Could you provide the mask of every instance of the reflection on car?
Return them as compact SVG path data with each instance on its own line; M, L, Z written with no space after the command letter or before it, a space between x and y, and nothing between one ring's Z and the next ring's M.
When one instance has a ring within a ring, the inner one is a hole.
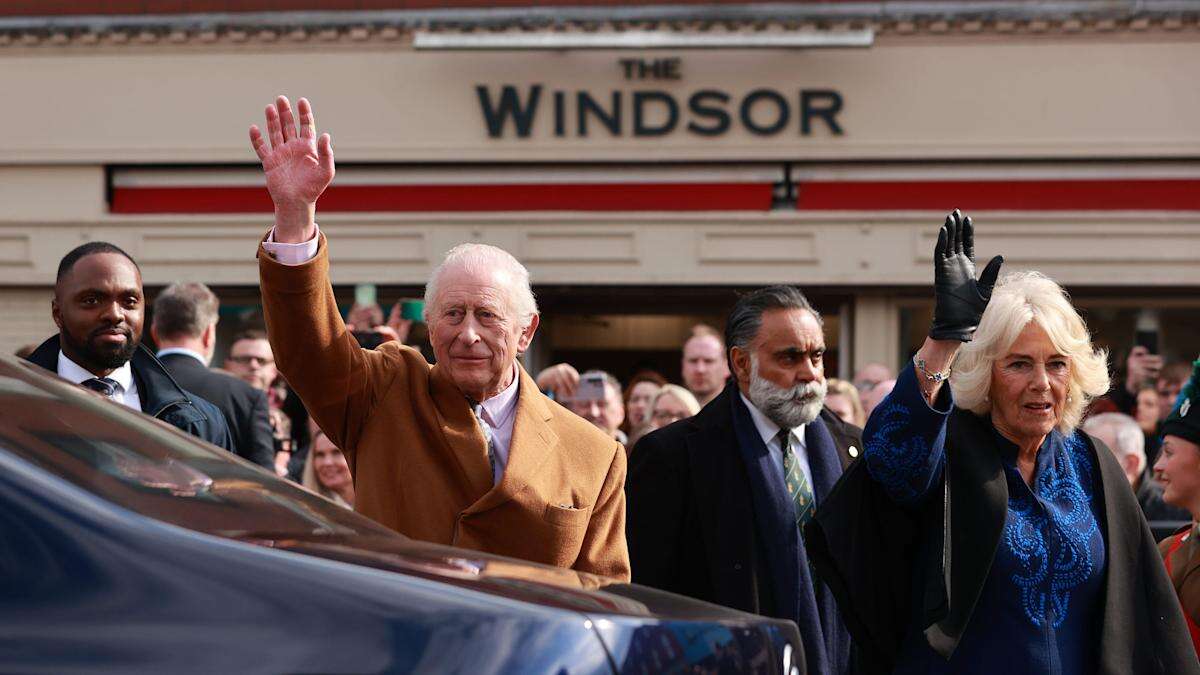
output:
M323 672L620 673L715 672L804 673L796 626L593 575L408 539L220 449L61 380L28 363L0 355L0 594L0 672L309 673Z

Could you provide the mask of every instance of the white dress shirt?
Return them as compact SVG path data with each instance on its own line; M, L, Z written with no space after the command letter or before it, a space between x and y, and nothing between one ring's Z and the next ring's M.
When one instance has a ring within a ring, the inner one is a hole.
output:
M127 362L105 377L117 382L116 390L111 399L140 412L142 409L136 383L133 377L131 365ZM79 384L97 376L74 362L70 359L60 350L58 359L57 374L64 379Z
M495 467L493 475L494 485L499 484L507 464L513 432L520 382L519 371L514 363L514 376L511 384L498 394L482 402L481 423L488 425L494 445ZM313 237L308 241L294 244L274 242L274 227L262 245L267 252L273 255L276 261L285 265L293 266L303 264L317 255L320 234L318 226Z
M315 234L311 239L305 242L297 243L283 243L274 241L274 228L269 232L267 239L262 243L264 250L273 255L275 260L282 264L292 266L303 264L316 256L319 246L319 238L320 234L319 227L315 226Z
M781 428L767 417L743 394L739 393L742 400L748 409L753 421L781 475L783 475L783 462L781 442L777 437ZM801 425L790 430L791 438L791 447L793 456L797 459L811 490L815 493L813 486L811 470L807 456L805 437L805 425Z

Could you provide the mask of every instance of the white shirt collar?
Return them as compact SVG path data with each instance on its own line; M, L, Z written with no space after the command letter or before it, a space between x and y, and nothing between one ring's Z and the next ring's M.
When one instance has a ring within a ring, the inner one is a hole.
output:
M78 384L97 376L71 360L60 349L57 372L59 376L72 382ZM127 362L106 376L119 384L122 392L130 391L133 380L131 365Z
M739 391L739 395L749 411L756 428L760 434L765 445L769 448L773 447L772 443L781 428L772 421L753 404L744 394ZM805 448L805 424L791 429L793 448Z
M177 354L183 354L191 357L199 361L207 367L209 365L207 359L201 354L195 351L181 347L172 347L168 348L165 348L157 352L156 356L160 358L168 355Z
M515 412L519 387L520 373L518 368L514 362L513 369L515 374L509 386L498 394L487 399L481 403L486 421L495 428L503 427L507 421Z

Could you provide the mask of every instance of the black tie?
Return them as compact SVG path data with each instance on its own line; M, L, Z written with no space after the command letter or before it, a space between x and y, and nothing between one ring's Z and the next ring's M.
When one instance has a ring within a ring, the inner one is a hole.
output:
M110 378L103 377L101 378L91 378L80 383L83 387L99 393L108 398L113 398L116 392L120 386L118 382Z

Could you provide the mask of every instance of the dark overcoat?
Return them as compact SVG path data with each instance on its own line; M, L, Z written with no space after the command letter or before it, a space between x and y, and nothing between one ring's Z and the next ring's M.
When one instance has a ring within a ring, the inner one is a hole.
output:
M823 673L838 669L833 664L844 662L849 652L848 637L837 619L832 597L822 589L807 591L808 603L803 602L805 584L812 586L807 561L781 477L775 482L767 478L770 459L733 382L696 415L648 434L634 446L626 492L628 504L627 531L634 582L754 613L797 621L804 639L809 672ZM806 429L807 448L818 504L861 448L861 429L845 424L826 408ZM822 634L825 644L819 657L810 643L814 634ZM838 623L837 630L825 631L811 624L822 621ZM823 462L820 447L828 449L828 461Z
M853 641L859 673L891 673L913 615L923 617L921 627L932 649L948 659L971 618L1003 532L1008 502L1008 491L996 435L986 418L955 408L948 421L947 461L941 488L913 510L898 507L870 475L863 461L850 466L805 531L807 547L817 573L833 592ZM1089 436L1089 450L1101 476L1096 497L1102 500L1107 561L1099 643L1099 672L1114 675L1181 675L1200 671L1178 603L1153 538L1121 468L1107 448ZM913 613L912 598L921 598L922 606Z

